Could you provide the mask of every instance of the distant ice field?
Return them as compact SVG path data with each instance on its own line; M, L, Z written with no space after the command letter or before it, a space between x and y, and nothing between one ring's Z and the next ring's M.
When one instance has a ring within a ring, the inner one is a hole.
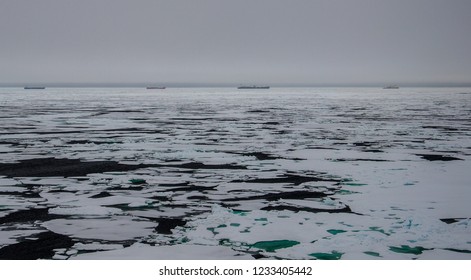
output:
M471 88L280 88L249 90L226 88L173 88L148 90L136 88L48 88L44 90L27 90L16 88L0 88L0 259L387 259L471 259Z

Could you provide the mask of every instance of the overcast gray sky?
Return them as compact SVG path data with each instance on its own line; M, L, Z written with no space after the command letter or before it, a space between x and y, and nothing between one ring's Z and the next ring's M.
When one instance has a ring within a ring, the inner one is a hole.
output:
M247 0L35 0L0 0L0 84L43 83L157 83L168 84L182 83L191 84L270 84L275 85L382 84L471 83L471 0L465 0Z

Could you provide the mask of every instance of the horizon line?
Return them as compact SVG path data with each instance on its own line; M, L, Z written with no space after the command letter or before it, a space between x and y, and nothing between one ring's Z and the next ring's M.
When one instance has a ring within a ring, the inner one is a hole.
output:
M20 83L16 82L12 83L5 82L7 83L0 83L0 87L32 87L36 86L57 88L64 87L84 88L99 87L97 88L104 87L114 88L123 87L140 87L159 86L179 88L193 87L198 88L198 87L205 88L227 87L250 86L254 85L259 86L282 87L383 87L387 86L410 87L471 87L471 83L467 82L463 83L337 83L339 84L327 83L324 84L320 83L307 84L303 83L226 83L189 83L161 82L163 83L153 82L120 83L112 82L95 82L91 83L87 82L82 83L54 82L40 82L36 83L30 82Z

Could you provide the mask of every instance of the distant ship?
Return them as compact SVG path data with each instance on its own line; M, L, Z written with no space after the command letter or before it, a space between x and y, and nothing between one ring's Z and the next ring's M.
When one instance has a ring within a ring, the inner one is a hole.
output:
M239 86L238 89L268 89L271 87L267 86Z
M399 89L399 86L393 85L389 86L383 87L383 89Z
M166 89L166 87L162 86L148 86L150 87L146 87L146 89Z
M45 89L45 87L33 86L27 86L23 88L26 90L31 89Z

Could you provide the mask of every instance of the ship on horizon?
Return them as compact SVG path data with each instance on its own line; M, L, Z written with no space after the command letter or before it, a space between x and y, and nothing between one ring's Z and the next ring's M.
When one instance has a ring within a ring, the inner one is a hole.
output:
M164 86L150 86L146 87L146 89L166 89L166 87Z
M399 89L399 86L395 85L391 85L383 87L383 89Z
M239 89L268 89L271 87L267 86L258 86L252 85L254 86L242 86L236 87Z
M44 89L47 87L37 86L25 86L24 88L25 90L32 89Z

